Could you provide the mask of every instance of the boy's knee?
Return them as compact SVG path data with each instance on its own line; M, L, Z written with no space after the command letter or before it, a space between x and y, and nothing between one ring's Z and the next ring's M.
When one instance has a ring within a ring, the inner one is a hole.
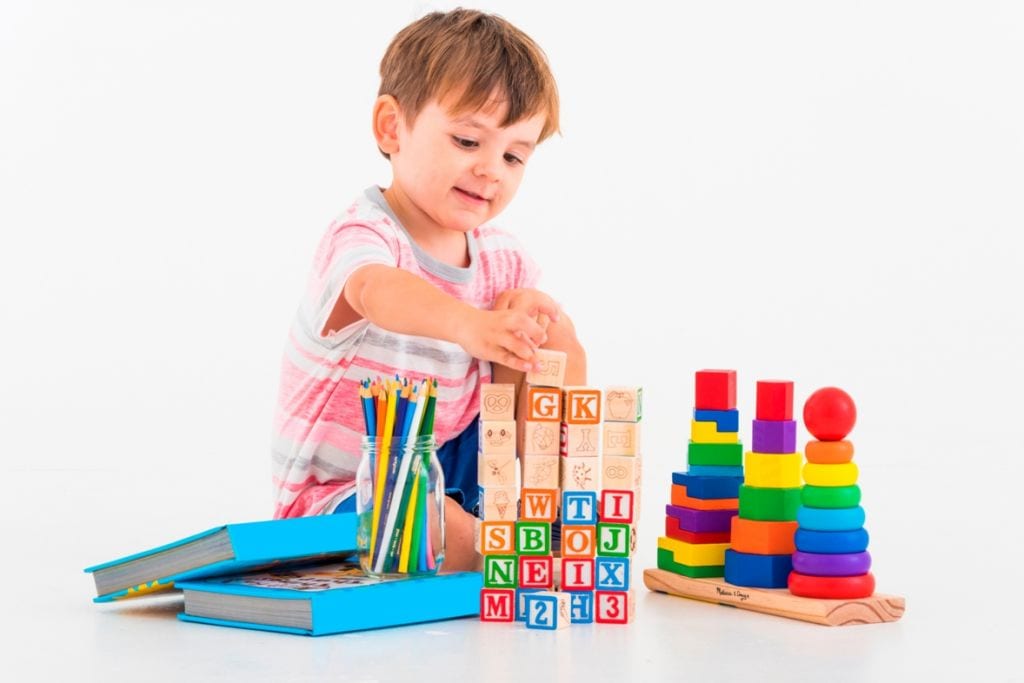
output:
M563 313L558 320L550 323L547 329L547 341L543 347L553 350L563 351L571 355L585 356L585 350L577 338L575 328L570 318Z

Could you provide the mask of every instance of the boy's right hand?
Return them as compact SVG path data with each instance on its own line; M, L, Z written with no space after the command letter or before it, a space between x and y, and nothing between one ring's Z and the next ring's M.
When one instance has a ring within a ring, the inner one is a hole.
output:
M457 324L457 343L473 356L527 372L540 369L535 352L546 336L544 329L533 317L522 311L509 309L488 311L473 308L467 310L465 318Z

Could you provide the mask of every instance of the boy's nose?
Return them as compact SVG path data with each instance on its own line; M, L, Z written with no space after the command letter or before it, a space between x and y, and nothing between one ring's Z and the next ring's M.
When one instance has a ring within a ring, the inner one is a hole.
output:
M491 159L479 159L473 170L474 175L491 180L498 180L500 176L500 164Z

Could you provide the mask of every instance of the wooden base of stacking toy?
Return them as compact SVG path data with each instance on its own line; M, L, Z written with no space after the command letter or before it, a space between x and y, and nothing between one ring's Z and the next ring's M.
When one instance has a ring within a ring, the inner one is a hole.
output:
M740 587L727 583L722 578L690 578L659 569L646 569L644 573L644 583L649 590L719 604L825 625L836 626L890 622L899 620L903 615L905 608L905 599L900 596L876 594L869 598L849 600L837 599L814 599L795 596L785 589L764 589Z

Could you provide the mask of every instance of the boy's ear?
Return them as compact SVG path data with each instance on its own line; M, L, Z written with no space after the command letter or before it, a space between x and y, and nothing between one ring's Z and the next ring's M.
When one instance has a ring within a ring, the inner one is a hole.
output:
M380 151L387 156L400 150L398 131L401 112L397 100L391 95L380 95L375 102L373 110L373 131Z

